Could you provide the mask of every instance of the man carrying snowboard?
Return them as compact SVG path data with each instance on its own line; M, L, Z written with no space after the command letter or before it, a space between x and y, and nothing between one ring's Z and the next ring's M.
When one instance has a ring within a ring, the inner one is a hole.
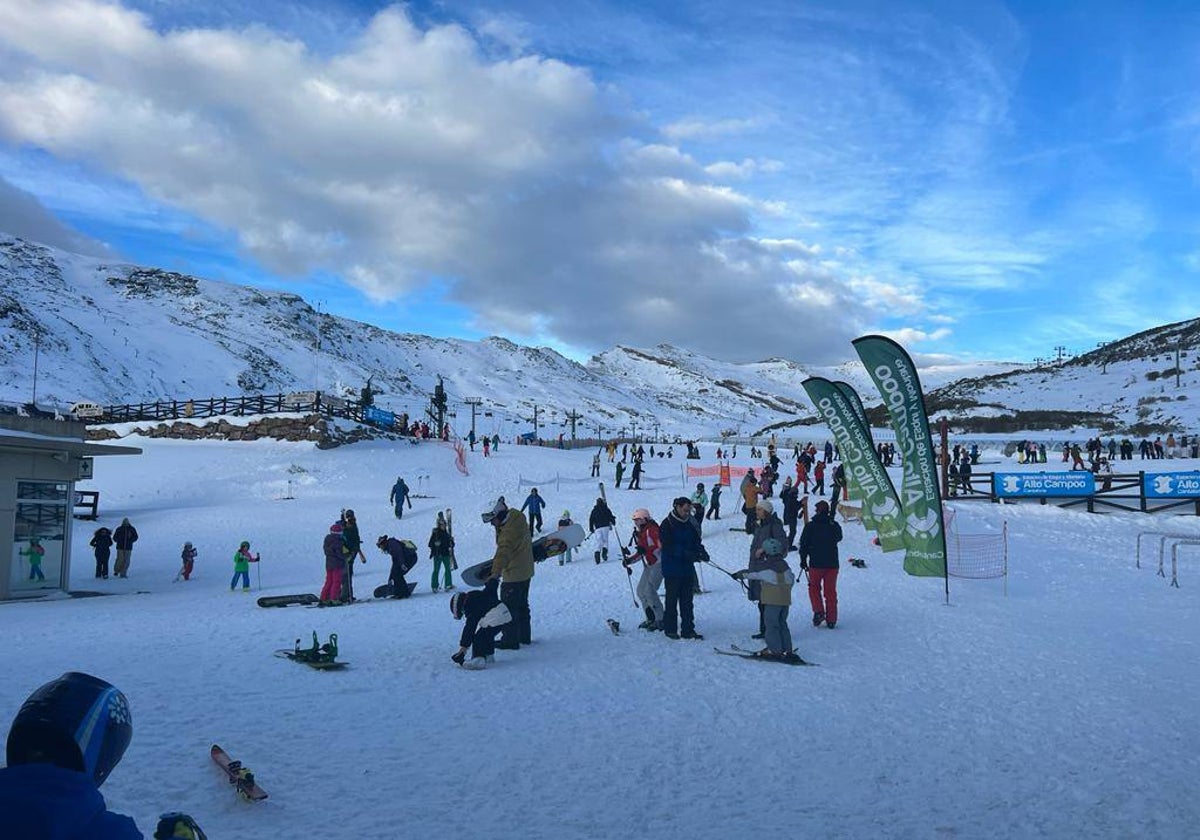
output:
M509 610L512 620L505 626L499 648L516 650L523 644L531 644L531 623L529 603L529 590L535 567L531 537L524 515L519 511L509 509L503 499L499 499L492 508L482 514L483 521L492 524L496 531L496 551L493 558L490 578L501 578L500 598Z

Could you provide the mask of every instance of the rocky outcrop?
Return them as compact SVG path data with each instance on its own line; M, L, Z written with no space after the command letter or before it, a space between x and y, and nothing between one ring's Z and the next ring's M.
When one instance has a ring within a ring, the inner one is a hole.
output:
M367 426L340 426L319 415L311 414L302 416L265 416L242 423L235 424L224 418L215 418L207 422L183 421L132 426L125 434L137 434L148 438L201 439L215 439L235 441L248 441L268 439L296 442L313 440L321 450L364 440L383 438L395 439L395 436ZM123 437L114 428L103 426L91 426L86 434L89 440L111 440Z

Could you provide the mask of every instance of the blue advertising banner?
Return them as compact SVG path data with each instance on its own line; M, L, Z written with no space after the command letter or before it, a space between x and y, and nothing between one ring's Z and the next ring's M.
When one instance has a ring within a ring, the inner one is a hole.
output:
M382 410L372 406L368 406L363 409L363 418L366 422L390 429L395 425L395 416L393 412Z
M1007 473L993 473L993 494L999 497L1009 498L1032 497L1072 497L1092 495L1096 490L1094 475L1086 471L1067 471L1061 472Z
M1178 472L1147 474L1143 474L1143 493L1146 498L1187 498L1200 497L1200 471Z

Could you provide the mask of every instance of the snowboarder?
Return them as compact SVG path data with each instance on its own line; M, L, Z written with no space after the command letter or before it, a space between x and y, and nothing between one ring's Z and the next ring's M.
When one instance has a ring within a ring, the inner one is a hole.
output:
M243 540L233 558L234 566L234 573L230 585L230 592L234 591L239 577L243 580L242 592L250 592L249 569L249 563L259 561L259 556L254 554L250 550L250 543Z
M439 568L443 573L444 588L448 591L454 589L451 576L454 539L450 533L443 513L439 511L435 526L431 533L428 543L433 569L431 579L431 588L434 593L439 591Z
M663 581L661 561L662 544L659 526L646 508L638 508L632 515L635 529L633 537L637 547L632 554L622 545L622 564L628 575L632 575L631 564L640 561L644 564L637 586L637 595L647 618L639 625L640 629L655 631L660 629L664 614L663 604L657 592Z
M389 500L393 505L394 509L394 514L397 519L402 519L405 502L411 511L412 507L409 488L402 477L399 477L391 489ZM487 453L485 449L485 458Z
M450 659L468 670L482 670L493 658L496 646L495 637L513 623L510 611L497 597L498 578L491 578L482 589L455 593L450 599L450 609L455 620L467 619L460 637L460 648ZM470 661L465 660L469 648L472 657Z
M522 644L531 644L531 619L529 603L530 582L534 574L534 562L531 536L524 515L519 511L510 510L502 498L482 514L483 521L492 524L496 531L496 550L492 560L491 578L501 577L500 599L507 607L512 618L505 626L499 648L515 650Z
M561 529L570 526L573 522L569 510L564 510L558 521L558 528ZM559 566L572 562L573 556L573 548L568 548L564 553L559 556Z
M536 487L531 489L530 493L524 501L520 509L523 513L527 508L529 512L528 525L531 538L535 528L539 534L543 528L542 510L545 505L545 500L540 496Z
M377 538L376 544L379 549L390 556L391 564L388 581L391 586L392 593L391 597L395 599L401 599L409 597L409 586L404 575L415 565L417 558L415 547L405 541L384 534ZM447 558L447 580L449 580L449 563ZM436 583L434 587L436 592Z
M184 543L181 553L181 557L182 565L179 574L185 581L189 580L194 568L194 563L198 553L193 545L190 541Z
M109 575L109 569L110 551L113 544L112 533L107 527L100 526L95 532L89 543L94 549L95 560L96 564L95 575L97 579L107 579Z
M362 550L362 540L356 520L355 513L352 509L345 509L342 514L342 522L343 526L342 535L347 564L343 579L342 595L341 600L349 602L354 601L353 582L354 562L357 556L365 565L366 557Z
M589 533L594 534L598 548L594 552L595 563L606 562L608 558L608 546L611 529L616 523L615 517L603 497L598 497L589 517Z
M109 811L99 789L120 761L133 735L127 699L118 689L102 679L80 672L69 672L37 689L26 699L14 718L7 740L7 766L0 770L0 818L5 836L25 838L64 837L103 838L107 840L137 840L143 837L132 818Z
M695 581L694 564L704 559L704 551L691 516L691 500L682 496L674 499L671 511L659 526L662 548L661 561L666 593L666 601L661 625L666 637L675 640L680 638L700 640L704 637L695 631L693 608Z
M138 539L138 533L126 516L113 534L113 540L117 550L114 572L116 577L126 578L130 563L133 546Z
M723 485L719 481L713 485L710 501L710 506L706 514L707 519L719 520L720 504L720 497L723 490Z
M342 578L346 565L346 559L342 537L343 524L339 521L330 526L329 532L325 537L323 543L323 552L325 560L326 577L324 585L320 594L320 602L327 604L336 603L341 596L342 588Z
M29 546L19 551L20 555L27 558L30 566L30 571L28 579L31 581L36 580L45 581L45 576L41 568L41 564L45 554L45 549L40 543L40 538L36 537L31 537Z
M834 628L838 619L837 581L839 566L837 545L843 537L841 526L831 517L828 503L822 500L817 502L814 515L801 532L799 551L801 569L808 571L808 588L813 614L813 625L818 628L824 622L829 629Z

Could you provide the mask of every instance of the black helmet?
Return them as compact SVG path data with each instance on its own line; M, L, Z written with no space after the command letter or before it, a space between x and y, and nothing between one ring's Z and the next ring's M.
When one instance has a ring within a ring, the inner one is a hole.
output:
M7 762L9 766L36 763L46 763L85 773L99 787L119 762L132 738L131 712L124 694L106 681L84 673L69 672L35 690L20 708L10 730L7 742Z

